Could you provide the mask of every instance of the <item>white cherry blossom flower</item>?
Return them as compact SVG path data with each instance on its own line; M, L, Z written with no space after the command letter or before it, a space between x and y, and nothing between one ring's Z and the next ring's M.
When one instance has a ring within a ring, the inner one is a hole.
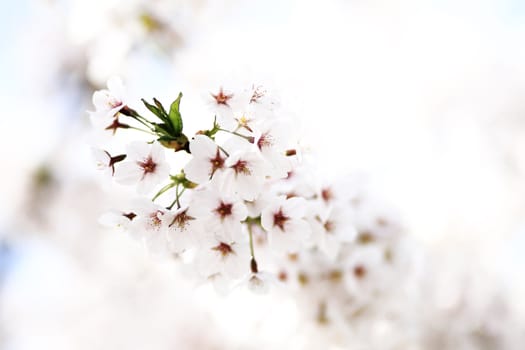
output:
M348 206L339 205L328 209L319 208L319 211L324 211L324 213L317 214L311 221L313 235L311 236L321 251L325 253L328 258L332 261L336 259L342 244L353 242L357 235L357 231L353 224L352 219L353 214L351 208Z
M227 157L224 153L214 141L205 135L197 135L190 141L190 151L193 157L184 168L187 179L193 182L200 184L204 183L211 179L216 172L221 171L225 169L225 162Z
M265 294L269 292L272 286L276 286L279 283L275 276L269 273L262 271L255 272L257 273L252 272L242 281L241 285L244 285L251 291L258 294Z
M262 210L275 200L276 197L279 197L274 193L272 191L272 186L267 183L263 185L263 189L257 198L251 201L245 201L245 204L248 210L248 216L255 218L261 215Z
M290 128L285 123L272 121L263 123L254 133L254 143L259 150L262 156L271 166L273 170L272 177L275 178L285 178L292 169L292 164L289 158L286 154L286 142L289 138L289 132Z
M265 87L255 84L249 89L249 94L250 98L249 103L251 109L257 112L273 112L280 107L280 103L274 94L270 94ZM264 115L270 115L272 114L266 113Z
M96 148L92 148L92 154L95 160L96 164L97 170L102 171L106 177L110 177L114 175L115 170L114 165L111 161L111 155L107 151L100 149Z
M126 106L126 92L123 84L120 78L112 78L108 80L107 85L108 89L99 90L94 92L92 100L96 110L90 113L91 119L95 125L102 123L106 123L109 125L111 122L111 118L115 117L120 110Z
M119 165L116 169L115 177L117 182L126 185L137 185L137 191L143 194L147 193L153 189L153 187L168 177L170 169L169 165L165 160L164 148L157 143L149 144L142 142L135 141L128 145L127 150L127 156L126 161Z
M311 166L304 163L298 166L294 166L284 179L275 183L273 187L280 193L285 194L288 196L296 196L306 198L314 198L318 193L317 179Z
M130 225L133 220L137 215L131 211L127 212L119 211L115 210L111 210L103 214L99 217L98 222L102 225L109 228L114 228L127 229Z
M274 113L271 110L263 108L261 103L254 102L245 105L233 111L233 118L237 124L233 125L240 131L246 131L252 133L257 129L260 124L268 123L271 120L275 119Z
M386 268L384 261L384 252L380 247L374 246L368 246L356 249L351 252L344 262L344 284L349 293L361 299L368 299L385 289L384 283L387 280L384 275Z
M92 153L94 158L96 162L97 170L101 171L108 177L114 176L115 172L115 164L125 159L126 155L111 156L110 152L100 149L96 148L92 148Z
M214 233L208 233L206 238L202 240L200 247L195 258L198 270L203 276L207 277L214 276L218 274L230 278L240 278L249 272L250 268L250 255L249 244L245 241L234 241L224 240L221 236Z
M269 174L268 168L259 154L253 151L246 151L242 150L233 153L227 158L224 165L225 169L221 177L221 182L224 190L237 195L242 199L249 201L254 200L260 194L267 175Z
M168 248L167 231L169 223L169 217L166 215L168 210L149 201L145 200L137 203L133 212L136 215L131 222L128 229L131 236L143 242L150 252L164 254L168 254Z
M252 133L256 127L260 120L256 114L252 112L243 110L239 110L234 113L233 117L236 123L235 127L241 131L246 131Z
M304 218L307 209L305 200L301 198L292 198L286 199L283 195L262 211L261 218L261 223L263 227L268 233L270 246L277 252L295 252L299 250L303 247L311 232L310 226Z
M234 116L236 111L243 110L244 106L248 104L250 99L249 95L241 90L237 92L221 87L214 92L210 92L207 98L207 101L211 111L216 115L218 124L223 128L231 130L236 127L237 123Z
M356 216L355 224L359 232L358 241L362 243L368 243L377 240L393 239L401 232L402 228L400 221L399 214L386 204L374 199L371 199L369 195L367 199L362 199L359 204L355 209Z
M219 295L223 296L227 296L232 290L234 286L234 282L231 277L219 272L213 274L208 276L204 275L205 279L204 281L201 280L200 282L210 282L213 287L214 291ZM202 278L202 272L200 276Z
M241 228L241 222L246 219L248 212L246 207L242 201L235 197L230 196L220 191L214 186L210 184L208 187L196 190L194 198L190 205L192 209L192 213L202 224L206 230L215 232L223 237L227 240L237 240L242 238L243 234Z
M370 197L370 195L366 193L366 189L367 185L363 174L358 173L354 174L350 174L343 176L341 176L329 182L323 181L319 186L317 194L319 198L325 206L329 207L339 203L345 203L355 208L362 207L362 199Z
M176 254L180 254L189 249L196 247L198 243L198 236L202 233L203 229L199 221L192 214L191 210L187 207L183 207L166 214L166 222L168 223L167 234L170 250Z

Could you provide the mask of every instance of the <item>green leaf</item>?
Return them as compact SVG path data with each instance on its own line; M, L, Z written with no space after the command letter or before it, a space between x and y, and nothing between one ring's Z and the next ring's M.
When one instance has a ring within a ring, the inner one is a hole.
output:
M162 110L155 106L150 104L146 101L143 99L141 99L146 108L164 122L168 122L167 118L168 119L166 114Z
M153 98L153 100L158 109L162 112L163 116L167 116L168 115L162 104L155 98Z
M172 102L171 106L170 107L169 119L173 128L175 135L173 136L177 136L181 134L183 129L183 123L181 115L179 110L180 102L182 97L182 93L179 93L179 94L176 100Z
M170 137L171 133L170 126L164 123L153 123L154 127L154 131L159 135L163 135L169 137Z

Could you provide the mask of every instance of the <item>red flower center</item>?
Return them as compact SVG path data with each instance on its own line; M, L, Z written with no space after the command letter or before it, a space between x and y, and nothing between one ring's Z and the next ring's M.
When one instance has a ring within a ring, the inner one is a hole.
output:
M143 162L138 162L138 165L143 169L144 175L155 172L157 165L158 164L154 162L151 156L149 156L142 161Z
M111 108L115 108L119 107L123 105L123 103L122 101L117 99L113 97L109 99L108 103Z
M221 87L219 91L220 92L215 95L213 93L212 95L218 105L222 105L229 106L228 103L228 102L233 96L233 94L225 94L222 87Z
M274 221L273 226L277 226L278 227L283 231L284 231L284 226L285 224L290 218L283 214L282 208L280 208L278 212L274 213Z
M233 168L236 174L250 175L251 173L250 169L247 166L247 161L241 160L237 161L231 168Z
M331 221L329 220L325 222L324 225L323 225L326 232L327 233L331 233L333 232L335 228L335 224Z
M159 229L162 223L162 221L160 217L159 219L159 215L163 215L163 212L159 210L156 211L151 213L150 212L149 219L150 219L149 223L151 228L155 229Z
M329 202L332 198L333 200L333 195L332 191L328 188L326 188L321 191L321 195L322 199L326 202Z
M221 201L219 206L215 209L215 212L223 219L232 214L232 210L233 204L229 203L225 203Z
M223 242L220 243L220 244L215 247L214 247L211 249L218 252L223 256L221 257L225 257L229 255L229 254L233 254L234 252L231 246Z
M356 278L361 279L365 277L367 272L366 268L362 265L356 265L353 270L353 272Z
M123 213L122 215L131 221L137 216L135 213L131 212L127 213Z
M261 98L265 95L266 91L262 90L262 88L260 87L256 87L258 88L255 88L250 99L250 103L256 103Z
M194 217L187 215L187 209L182 212L176 215L173 219L169 226L170 227L174 225L180 230L183 231L185 230L189 222L190 221L195 219Z
M223 158L220 152L219 148L218 147L214 158L209 158L212 168L212 172L211 175L213 176L214 173L219 169L220 169L224 167L225 158Z
M268 134L270 133L263 133L257 142L257 145L260 150L261 150L265 147L269 147L273 144L271 135Z

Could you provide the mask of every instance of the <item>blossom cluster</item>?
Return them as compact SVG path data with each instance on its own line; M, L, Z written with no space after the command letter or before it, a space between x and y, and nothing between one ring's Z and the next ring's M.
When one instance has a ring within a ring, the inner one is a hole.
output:
M414 283L415 250L409 238L403 234L403 229L397 212L374 194L362 176L354 175L330 182L313 181L311 167L303 163L293 171L291 176L282 182L281 190L289 196L300 196L306 200L308 211L306 218L311 229L310 243L302 250L272 258L272 250L268 243L267 234L261 230L257 230L256 249L266 254L263 261L271 261L273 265L272 270L279 282L292 293L300 309L306 316L303 320L307 324L321 326L327 329L336 329L340 326L346 334L351 330L347 325L359 323L374 317L378 305L381 312L395 312L384 305L399 292ZM356 334L343 337L355 339Z
M322 183L315 174L315 167L303 159L301 149L291 136L292 124L283 117L279 101L259 85L233 91L221 86L206 97L213 123L211 128L200 130L190 137L184 133L181 109L182 93L167 108L155 98L152 103L141 100L153 118L146 117L131 106L121 80L113 79L108 82L108 89L94 92L93 99L95 111L89 113L95 127L113 135L128 130L142 131L151 138L147 141L133 141L126 148L126 153L114 155L107 149L93 150L99 167L118 183L135 187L139 197L126 209L105 214L100 220L105 224L123 228L146 245L150 251L176 257L190 269L192 276L211 281L221 291L243 284L256 291L266 291L271 284L281 285L289 283L304 287L316 279L344 280L345 294L356 294L356 288L366 290L358 295L373 295L375 286L368 286L363 280L384 281L380 276L370 277L374 272L373 265L390 260L392 253L387 246L376 247L375 242L390 242L393 231L398 229L395 219L369 213L375 208L358 195L355 184L342 180L330 184ZM167 159L174 155L187 155L180 171L173 173L173 163Z

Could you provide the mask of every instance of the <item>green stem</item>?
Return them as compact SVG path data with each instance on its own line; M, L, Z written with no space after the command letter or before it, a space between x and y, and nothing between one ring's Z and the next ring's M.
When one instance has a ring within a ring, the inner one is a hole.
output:
M181 206L180 202L179 200L184 192L185 192L186 188L183 188L179 193L177 197L176 198L177 207L180 208Z
M240 137L250 142L252 142L253 139L254 138L249 136L243 135L235 131L231 131L224 129L218 129L218 131L220 131L232 134L233 135ZM237 128L236 130L238 130Z
M143 117L137 112L133 109L130 108L126 106L125 108L120 111L120 114L127 116L136 120L145 126L152 131L153 131L152 124L147 119Z
M132 116L132 118L136 120L148 128L148 129L152 130L152 126L150 122L146 119L138 115L136 116Z
M175 204L176 203L177 203L179 208L180 208L179 201L179 185L180 185L178 182L175 189L176 197L168 207L166 207L166 209L171 210Z
M249 236L249 243L251 256L254 260L255 259L254 250L253 240L252 225L253 224L249 223L247 224Z
M165 186L161 189L159 191L152 199L152 201L154 201L160 196L170 189L179 184L176 183L174 182L171 183Z
M129 126L130 129L132 129L147 133L152 135L156 135L156 134L148 130L142 129L137 127Z
M176 189L176 197L172 203L166 208L169 210L171 210L176 203L179 210L181 208L180 199L183 193L185 192L186 188L183 187L181 191L179 193L179 185L181 184L177 184Z
M222 146L218 145L217 146L228 158L229 156L229 154Z
M248 221L247 226L249 235L250 255L251 253L250 268L251 272L255 274L258 273L258 267L254 252L253 236L252 229L252 223Z

